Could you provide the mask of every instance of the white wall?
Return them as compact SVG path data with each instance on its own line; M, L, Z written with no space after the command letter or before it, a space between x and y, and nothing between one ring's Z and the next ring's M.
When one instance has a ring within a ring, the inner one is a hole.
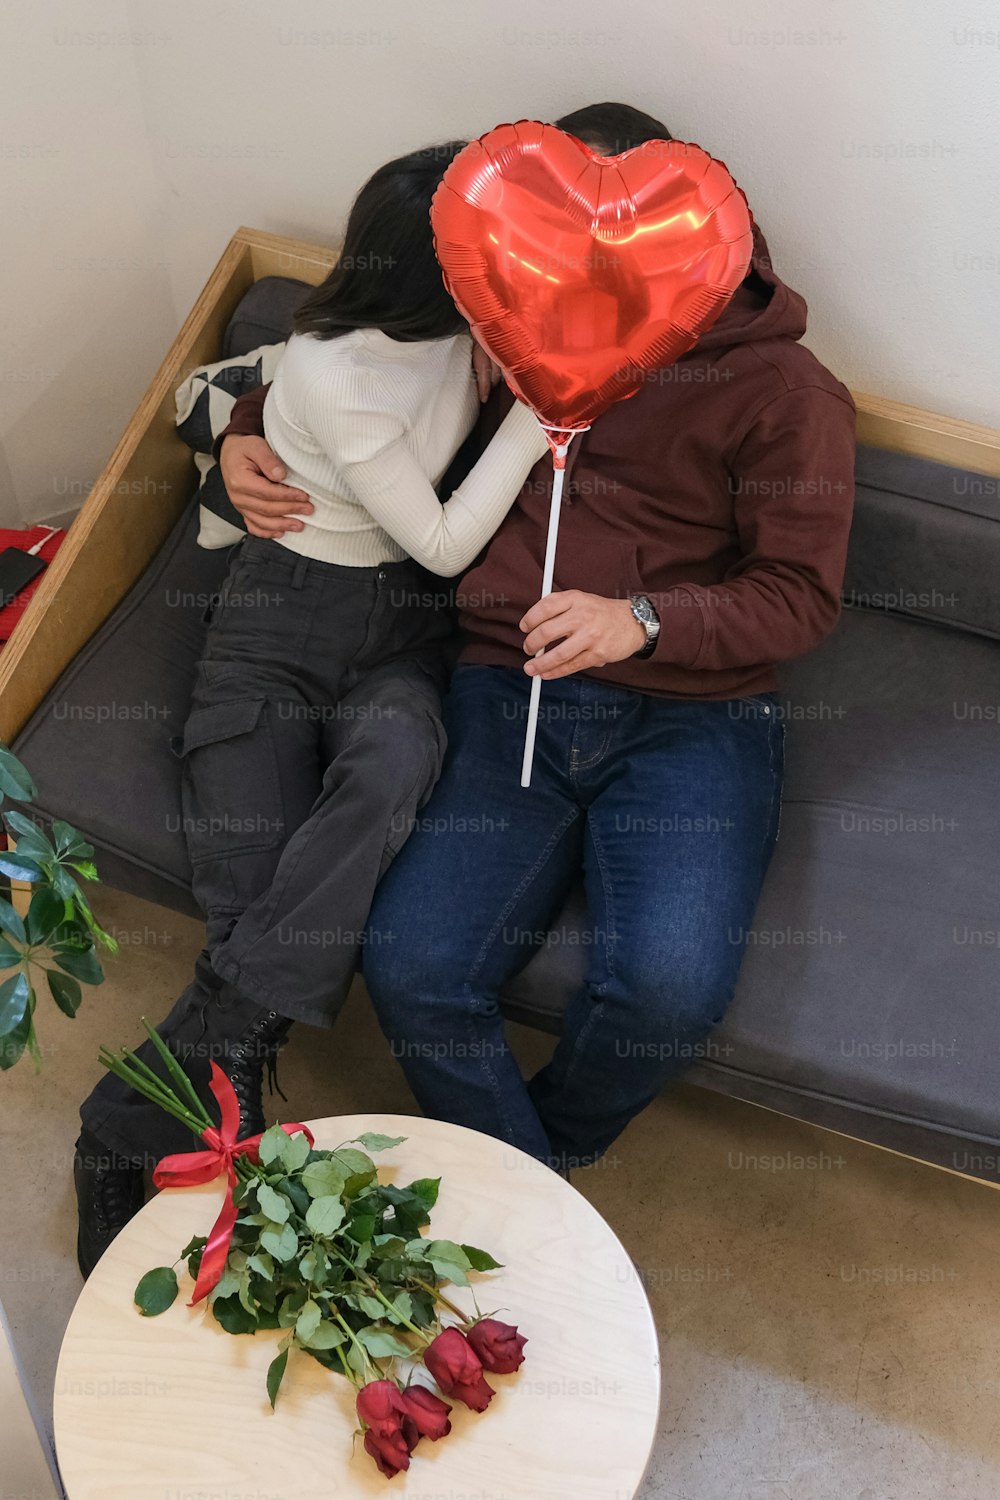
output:
M3 284L4 366L37 369L38 379L0 381L0 430L10 481L0 465L0 517L6 488L30 517L57 511L50 470L92 479L174 327L186 311L230 232L240 222L323 240L334 239L353 191L371 168L402 149L528 115L548 117L603 97L632 101L728 161L770 238L777 268L810 299L812 347L853 386L978 421L1000 423L995 392L1000 325L1000 208L998 198L1000 19L992 0L554 0L354 0L107 0L54 0L43 23L11 0L3 30L17 36L3 101L4 140L50 143L56 154L28 165L3 161L5 222L13 209L14 249ZM58 45L51 34L59 28L132 32L129 42Z

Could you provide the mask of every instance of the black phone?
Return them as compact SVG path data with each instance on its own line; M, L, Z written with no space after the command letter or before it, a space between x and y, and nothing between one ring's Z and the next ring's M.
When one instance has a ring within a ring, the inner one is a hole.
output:
M44 571L47 563L39 557L16 547L9 547L0 552L0 608L5 607L13 602L21 591Z

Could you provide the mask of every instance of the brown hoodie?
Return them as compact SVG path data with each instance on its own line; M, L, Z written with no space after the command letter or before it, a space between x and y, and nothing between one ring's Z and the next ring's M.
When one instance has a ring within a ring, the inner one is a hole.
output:
M555 587L614 597L646 593L660 613L661 629L655 653L589 670L585 675L659 696L715 699L751 695L775 689L773 665L810 649L830 631L838 616L853 498L854 409L850 394L798 341L806 328L806 303L774 274L764 239L756 230L753 269L719 320L687 356L651 375L637 395L611 408L571 445L555 569ZM465 663L522 667L525 659L519 621L539 596L553 466L547 457L536 466L502 525L457 588ZM247 396L236 406L230 432L260 432L259 401ZM505 390L496 394L482 415L482 439L488 439L512 399Z

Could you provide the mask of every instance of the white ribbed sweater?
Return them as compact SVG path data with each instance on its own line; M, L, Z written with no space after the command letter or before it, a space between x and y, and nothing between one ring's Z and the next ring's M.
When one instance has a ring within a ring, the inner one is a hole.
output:
M478 402L471 366L471 340L466 334L442 340L400 343L375 330L360 330L328 341L298 334L290 338L264 405L265 439L288 470L287 484L306 490L316 508L301 532L285 534L281 545L305 556L349 566L369 567L411 556L440 576L453 576L468 566L496 530L547 445L535 416L518 402L464 483L442 505L433 490L476 421Z

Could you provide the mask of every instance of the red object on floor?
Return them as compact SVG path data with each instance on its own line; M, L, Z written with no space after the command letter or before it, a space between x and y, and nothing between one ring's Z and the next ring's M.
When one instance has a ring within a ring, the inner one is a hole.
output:
M36 589L44 577L43 573L19 593L11 603L0 610L0 647L8 640ZM0 551L12 546L27 551L52 529L43 524L26 530L10 530L0 529ZM53 559L66 535L66 530L57 530L42 546L37 555L48 564Z

